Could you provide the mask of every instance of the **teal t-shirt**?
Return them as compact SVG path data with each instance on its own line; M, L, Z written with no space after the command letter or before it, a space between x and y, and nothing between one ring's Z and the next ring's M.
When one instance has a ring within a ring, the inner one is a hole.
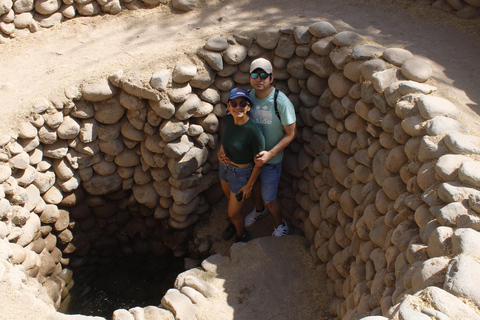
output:
M261 130L252 120L251 117L244 125L235 125L233 115L229 114L224 117L224 131L221 139L221 143L224 149L226 156L233 162L237 164L248 164L254 162L254 156L265 149L265 140Z
M288 98L283 92L279 91L277 99L277 108L280 115L281 121L275 113L274 102L274 94L275 88L265 99L260 99L256 98L254 89L251 89L250 96L253 102L253 106L250 112L250 117L261 129L265 138L265 150L270 150L282 139L285 134L285 131L282 125L289 125L296 122L296 118L294 106ZM283 150L268 162L269 164L273 164L281 162L283 157Z

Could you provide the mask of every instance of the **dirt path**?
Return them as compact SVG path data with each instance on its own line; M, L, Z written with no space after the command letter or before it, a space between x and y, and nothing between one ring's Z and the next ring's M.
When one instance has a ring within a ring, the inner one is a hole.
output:
M459 20L448 14L415 4L411 1L349 0L264 0L260 1L242 0L210 0L191 12L185 13L175 12L165 6L147 10L125 11L116 16L80 17L65 22L60 25L5 44L0 46L0 98L1 134L15 127L18 119L26 114L33 101L40 98L62 96L64 87L79 82L84 78L105 75L120 69L152 73L158 68L172 65L172 61L185 54L195 52L211 35L228 35L238 32L246 33L265 28L284 26L308 25L321 20L329 21L339 30L352 30L382 45L406 48L415 54L430 60L435 71L434 75L439 91L465 111L467 119L477 115L480 95L477 85L480 81L480 49L479 22Z

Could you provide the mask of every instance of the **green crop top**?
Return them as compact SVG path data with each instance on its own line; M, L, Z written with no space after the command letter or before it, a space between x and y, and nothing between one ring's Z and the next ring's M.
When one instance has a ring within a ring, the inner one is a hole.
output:
M239 164L248 164L254 162L254 156L258 154L261 151L265 150L265 139L260 129L255 122L250 119L243 125L235 125L233 115L229 114L224 117L224 132L221 140L226 156L233 162Z

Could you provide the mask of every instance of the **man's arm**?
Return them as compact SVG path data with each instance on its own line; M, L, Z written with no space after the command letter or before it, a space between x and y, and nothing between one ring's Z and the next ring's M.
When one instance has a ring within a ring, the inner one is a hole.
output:
M255 165L262 166L271 159L277 154L284 149L293 141L296 136L296 122L289 125L283 125L285 130L285 134L281 140L270 150L261 152L255 156Z

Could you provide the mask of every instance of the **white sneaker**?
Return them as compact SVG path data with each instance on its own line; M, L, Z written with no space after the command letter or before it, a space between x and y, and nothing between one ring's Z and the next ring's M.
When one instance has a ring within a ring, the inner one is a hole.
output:
M260 212L257 212L256 208L254 207L251 213L248 214L245 218L245 227L249 227L253 225L256 221L265 216L269 213L268 209L265 205L264 208L264 210Z
M281 236L285 236L288 234L289 230L287 223L282 219L283 224L281 224L276 228L274 228L274 232L273 232L272 236L281 237Z

